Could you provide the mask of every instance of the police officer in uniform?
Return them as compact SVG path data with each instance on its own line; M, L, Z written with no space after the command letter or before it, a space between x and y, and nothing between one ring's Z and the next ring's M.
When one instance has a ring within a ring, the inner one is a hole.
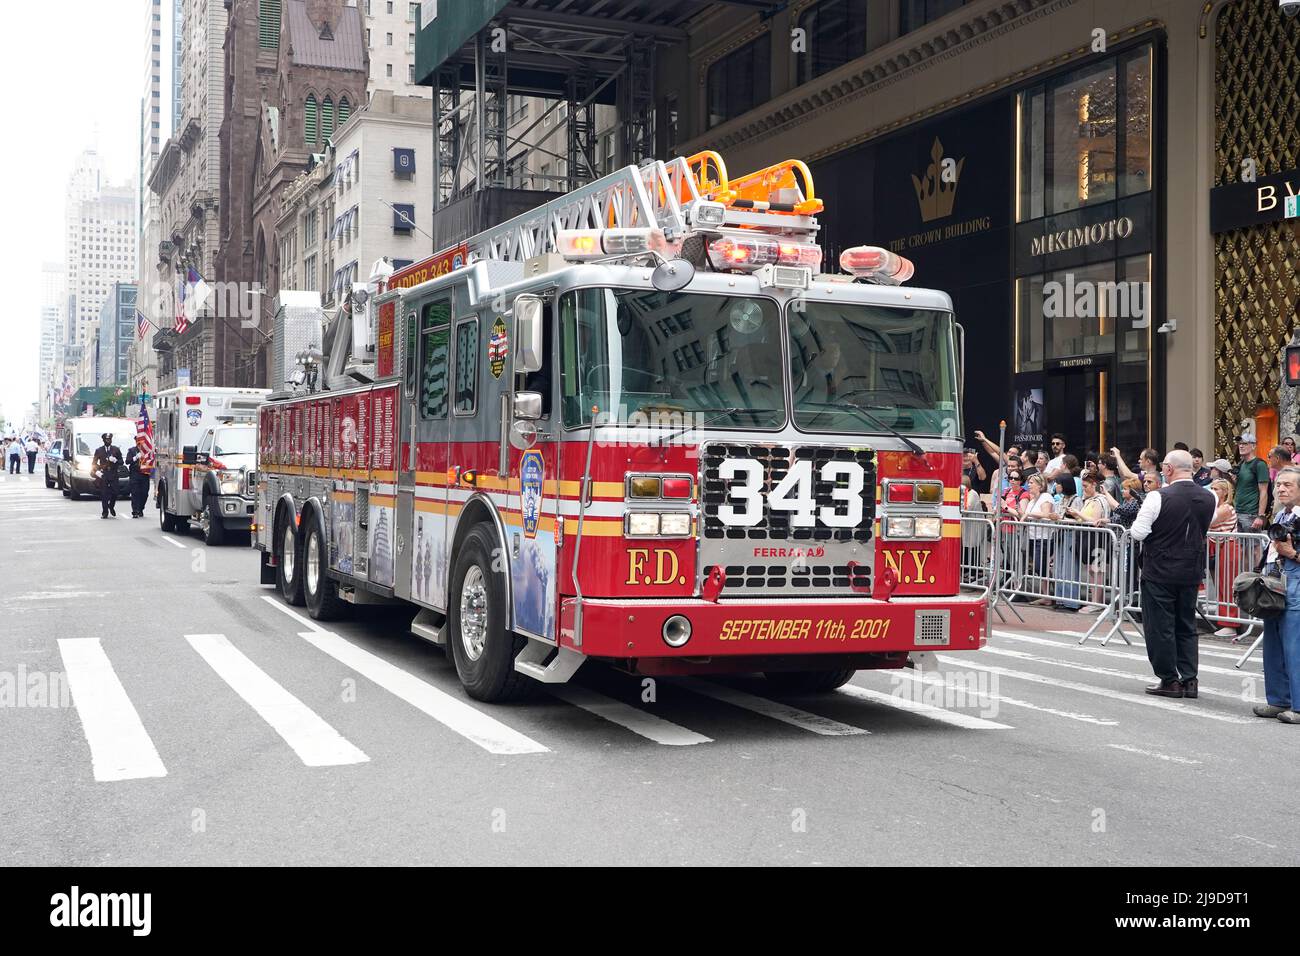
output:
M112 442L112 433L104 433L101 437L104 445L96 449L93 458L92 471L100 485L101 504L103 511L101 518L106 519L111 515L115 517L116 486L119 468L123 462L122 452Z
M128 469L132 514L132 518L144 518L144 507L150 487L150 463L144 449L145 437L139 434L136 438L136 445L127 451L125 461Z

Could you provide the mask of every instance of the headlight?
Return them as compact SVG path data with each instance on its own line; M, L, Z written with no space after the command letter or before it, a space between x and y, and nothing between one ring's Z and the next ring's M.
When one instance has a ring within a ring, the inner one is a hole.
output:
M915 520L915 534L917 538L932 539L937 539L941 537L942 531L942 519L937 517L920 517Z
M91 456L81 455L74 456L74 469L82 471L89 471L92 466L92 460Z
M243 476L240 470L224 470L217 473L220 490L223 495L234 495L241 494L243 489Z
M680 512L660 514L660 535L667 536L685 537L690 535L691 521L690 513Z
M660 529L660 516L656 513L642 513L634 512L627 514L627 533L632 536L653 536L658 534Z
M908 517L888 517L886 521L886 538L912 538L915 534L915 519Z

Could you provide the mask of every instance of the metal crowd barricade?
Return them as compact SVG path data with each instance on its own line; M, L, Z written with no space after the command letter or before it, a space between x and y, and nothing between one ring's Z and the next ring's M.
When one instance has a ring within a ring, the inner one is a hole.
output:
M961 568L961 583L963 587L985 588L989 586L992 576L993 519L991 514L981 511L963 511L961 513L961 541L962 545Z

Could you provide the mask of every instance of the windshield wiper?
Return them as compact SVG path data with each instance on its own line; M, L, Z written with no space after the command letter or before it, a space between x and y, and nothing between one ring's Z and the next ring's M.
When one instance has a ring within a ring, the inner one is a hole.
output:
M698 428L704 427L723 418L746 412L756 413L756 410L733 406L724 408L697 408L692 411L699 412L713 412L717 413L701 422L695 423L666 436L659 441L658 445L662 447L672 440Z
M848 402L829 403L823 402L810 402L805 400L797 403L796 408L809 405L817 407L824 411L846 409L856 412L873 427L886 431L901 441L916 455L920 456L925 454L924 449L913 440L878 418L866 409L854 403Z

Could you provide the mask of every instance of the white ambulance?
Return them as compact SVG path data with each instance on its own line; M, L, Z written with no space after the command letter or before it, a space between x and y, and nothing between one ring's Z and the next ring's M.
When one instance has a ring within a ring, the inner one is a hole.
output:
M185 531L193 519L200 525L207 545L224 544L228 534L250 532L254 505L258 410L270 393L265 389L202 387L180 387L157 393L154 443L157 456L154 479L162 531Z

